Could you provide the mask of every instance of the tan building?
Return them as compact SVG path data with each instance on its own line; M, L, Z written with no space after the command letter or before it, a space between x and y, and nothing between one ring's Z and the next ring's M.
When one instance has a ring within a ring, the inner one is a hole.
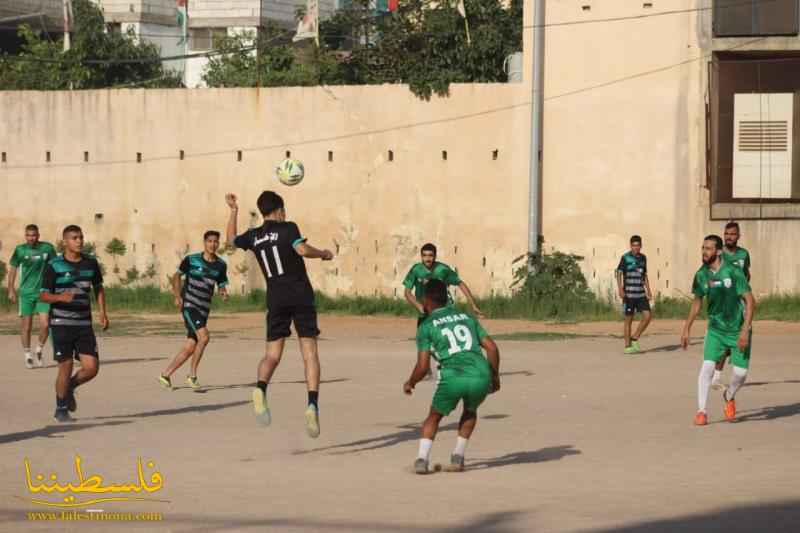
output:
M422 242L430 240L439 244L441 259L454 265L479 294L508 291L516 258L527 248L528 185L531 79L528 29L523 84L454 85L450 98L421 102L402 86L150 91L136 90L59 93L1 93L0 161L0 258L6 259L26 223L38 222L50 239L67 223L81 223L91 240L104 244L115 236L127 241L130 253L119 261L122 268L156 266L162 283L185 251L198 249L204 229L223 229L226 215L223 193L234 190L243 198L242 226L259 218L249 213L260 190L274 187L286 197L289 213L313 243L339 251L335 262L310 266L315 284L328 293L395 295ZM720 233L727 218L742 220L743 245L752 251L755 293L800 290L798 155L798 102L786 96L800 91L796 54L800 47L796 27L762 28L769 16L722 22L709 1L687 1L667 6L563 0L547 5L544 138L543 229L547 247L584 255L583 269L596 291L606 294L612 285L613 271L633 232L643 235L653 289L664 294L687 294L700 261L699 246L705 233ZM306 163L306 181L294 188L279 186L273 177L273 167L289 152ZM253 260L239 252L227 257L238 290L262 284ZM790 11L778 20L797 21L796 2L774 1ZM722 37L728 27L746 36Z

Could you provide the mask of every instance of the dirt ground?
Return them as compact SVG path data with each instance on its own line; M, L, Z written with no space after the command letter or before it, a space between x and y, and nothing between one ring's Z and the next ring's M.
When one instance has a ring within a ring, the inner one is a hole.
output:
M704 323L695 324L693 345L687 353L677 349L680 322L658 321L640 344L649 351L634 357L621 354L620 323L554 325L517 321L486 321L491 334L550 330L596 336L552 341L501 341L502 390L486 400L467 452L467 472L413 476L419 424L426 414L434 384L423 381L410 399L401 390L415 359L412 319L321 316L323 381L320 397L322 435L315 441L304 433L305 388L297 343L291 342L269 393L274 422L269 429L256 425L248 399L263 348L263 315L212 316L212 342L198 374L205 387L196 392L183 386L184 368L175 374L176 391L161 390L156 377L183 342L179 317L112 317L112 330L100 339L101 371L97 379L78 390L77 422L59 425L51 420L54 407L52 351L48 345L46 369L25 370L14 330L15 317L0 317L0 347L5 369L0 378L0 531L334 531L539 532L800 532L800 323L756 323L751 374L738 396L739 422L723 422L721 396L712 390L708 427L693 427ZM148 496L165 502L104 502L74 509L92 512L90 521L47 520L61 517L61 509L32 504L31 497L61 501L57 495L30 494L23 463L27 457L33 475L56 473L59 482L75 481L74 455L80 454L85 475L102 474L106 485L135 482L137 457L161 473L164 488ZM456 416L450 415L433 446L432 460L445 463L454 445ZM161 513L161 522L100 521L113 513Z

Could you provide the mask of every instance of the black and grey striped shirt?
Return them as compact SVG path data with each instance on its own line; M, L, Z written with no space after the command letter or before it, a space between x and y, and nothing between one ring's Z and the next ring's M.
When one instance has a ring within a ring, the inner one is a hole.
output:
M623 274L624 291L626 299L638 299L646 297L645 285L645 281L647 274L647 260L644 254L635 255L630 252L626 252L621 258L617 271Z
M202 253L197 253L185 257L178 268L178 274L186 277L182 292L183 309L194 309L204 317L208 316L215 287L224 288L228 283L226 263L218 257L211 262L205 260Z
M91 293L94 288L95 294L102 288L103 280L99 264L95 258L82 254L80 260L76 262L69 261L60 255L50 261L44 271L41 292L47 292L53 294L74 293L73 299L70 303L61 302L51 303L49 315L51 327L69 326L84 327L91 326L92 322L91 307Z

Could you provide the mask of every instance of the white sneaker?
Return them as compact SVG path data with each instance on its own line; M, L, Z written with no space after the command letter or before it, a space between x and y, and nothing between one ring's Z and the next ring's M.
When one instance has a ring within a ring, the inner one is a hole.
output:
M34 361L32 356L29 352L24 354L25 361L25 365L27 369L33 369L34 367Z
M43 359L42 349L41 347L36 349L36 365L40 368L44 366Z

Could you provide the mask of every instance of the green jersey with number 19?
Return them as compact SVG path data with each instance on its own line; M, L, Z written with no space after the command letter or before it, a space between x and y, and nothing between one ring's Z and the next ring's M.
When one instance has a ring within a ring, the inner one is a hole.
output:
M490 366L482 351L480 341L489 335L476 319L451 307L440 307L432 312L418 328L417 337L417 347L419 351L431 351L433 357L440 363L443 379L450 375L487 377L491 375Z

